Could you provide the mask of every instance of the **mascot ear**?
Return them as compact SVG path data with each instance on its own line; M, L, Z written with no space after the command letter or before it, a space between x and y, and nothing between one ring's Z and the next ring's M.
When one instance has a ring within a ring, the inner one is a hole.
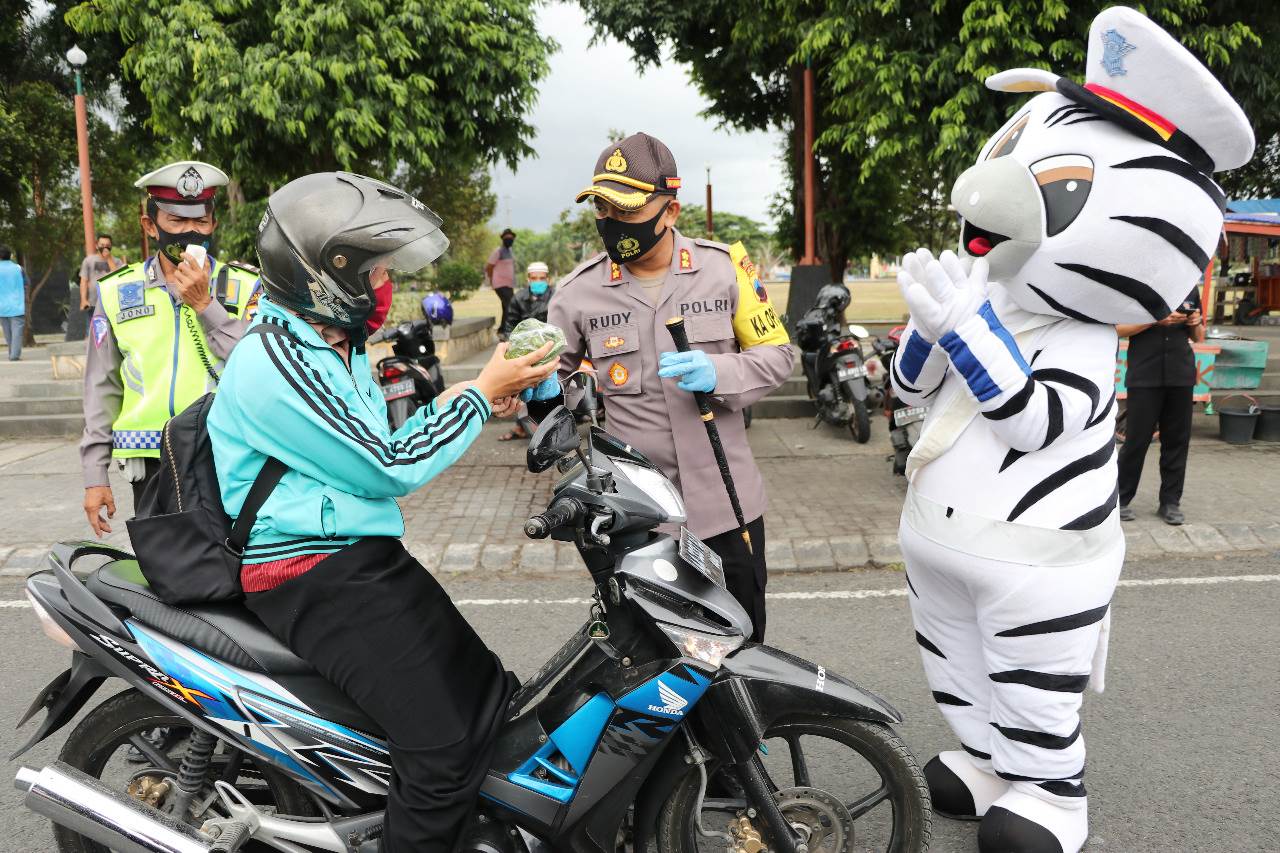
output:
M1015 93L1044 92L1056 92L1059 75L1046 70L1030 68L1020 68L1003 71L988 77L985 81L987 88L995 91Z

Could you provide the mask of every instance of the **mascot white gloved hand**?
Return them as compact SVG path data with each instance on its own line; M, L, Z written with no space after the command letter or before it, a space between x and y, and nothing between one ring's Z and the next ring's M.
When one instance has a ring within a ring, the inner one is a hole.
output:
M1163 30L1132 8L1114 7L1098 15L1090 30L1084 86L1044 70L1022 69L995 74L986 85L1001 92L1038 92L994 135L952 189L952 203L963 218L960 256L920 251L904 258L899 280L912 317L890 369L894 388L907 404L931 406L922 434L906 465L910 484L899 531L916 634L932 694L962 748L938 755L925 768L936 812L980 821L979 848L986 853L1074 853L1088 836L1080 705L1089 679L1100 689L1110 602L1123 563L1125 542L1118 520L1114 443L1116 324L1160 320L1199 282L1220 234L1225 197L1210 175L1248 162L1254 138L1243 112L1205 67Z

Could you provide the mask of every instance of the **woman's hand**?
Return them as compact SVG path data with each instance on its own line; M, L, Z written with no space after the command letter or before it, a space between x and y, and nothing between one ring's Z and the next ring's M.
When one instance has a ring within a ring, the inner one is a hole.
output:
M490 401L517 395L522 390L536 386L555 372L558 366L558 359L553 359L545 365L536 364L550 353L554 346L554 342L548 342L536 351L515 359L505 358L508 346L505 342L499 344L491 358L474 383Z
M514 416L519 411L520 405L520 398L512 396L499 398L491 402L493 416L497 418L508 418Z

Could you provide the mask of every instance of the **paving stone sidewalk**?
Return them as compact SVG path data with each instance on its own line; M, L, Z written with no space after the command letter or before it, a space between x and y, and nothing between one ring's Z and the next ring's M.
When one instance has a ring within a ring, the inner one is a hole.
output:
M814 430L803 420L765 420L756 422L749 434L767 483L772 507L766 515L767 553L770 570L827 571L900 562L896 531L906 482L890 474L888 439L882 422L877 421L868 445L856 445L844 433L824 427ZM524 446L496 440L510 425L491 423L466 458L420 491L402 500L408 548L432 571L549 574L580 571L580 562L571 545L526 540L522 531L525 517L546 507L556 474L530 474L524 467ZM1155 515L1158 472L1157 449L1153 448L1135 506L1140 519L1124 526L1132 560L1174 554L1215 554L1280 549L1280 445L1227 446L1213 436L1217 420L1197 417L1183 505L1190 523L1177 528L1164 525ZM0 442L0 576L21 576L42 565L49 542L88 537L74 442ZM118 510L108 542L128 548L123 520L133 514L126 486L116 483Z

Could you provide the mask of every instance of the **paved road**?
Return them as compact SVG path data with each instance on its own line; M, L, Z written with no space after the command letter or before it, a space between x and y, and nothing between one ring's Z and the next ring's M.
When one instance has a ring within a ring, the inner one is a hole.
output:
M1116 599L1108 689L1104 696L1088 695L1086 709L1094 851L1276 851L1274 817L1280 810L1274 755L1277 738L1275 616L1280 610L1280 553L1260 553L1223 560L1169 558L1132 563ZM770 591L789 594L771 602L771 642L853 679L889 698L908 718L900 731L922 759L954 744L928 696L909 622L901 575L888 569L778 577ZM544 602L586 595L583 577L485 579L478 574L444 579L452 594L488 641L520 675L528 675L585 616L584 605ZM0 606L0 643L8 651L0 696L0 721L16 720L36 691L63 667L66 656L39 633L28 608ZM16 791L0 784L0 853L29 853L50 849L48 825L19 808ZM935 822L935 851L975 850L973 825ZM56 737L24 758L29 764L48 760L63 738ZM0 749L7 754L22 741L25 731L0 734ZM0 580L0 602L21 598L17 586ZM544 603L479 603L480 599L541 599Z

